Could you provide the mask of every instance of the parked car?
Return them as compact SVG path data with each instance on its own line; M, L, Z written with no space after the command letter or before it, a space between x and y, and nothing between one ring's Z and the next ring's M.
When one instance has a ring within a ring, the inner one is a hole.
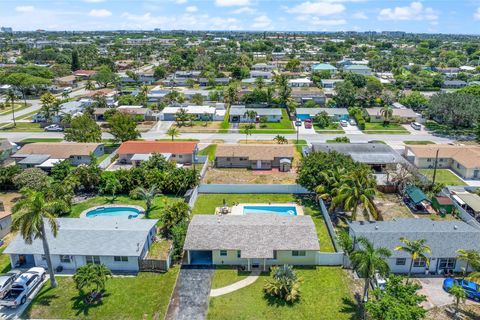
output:
M348 122L346 120L342 120L341 119L340 124L342 127L347 127L348 126Z
M302 125L302 121L297 119L295 122L295 126L298 127L300 127Z
M12 285L17 278L20 274L22 272L11 271L13 272L10 272L0 276L0 299L4 297L9 290L11 289Z
M372 282L371 284L373 288L378 288L383 291L384 289L385 291L386 282L387 282L379 273L375 273L374 278L373 276Z
M62 131L65 129L61 126L56 124L52 124L52 125L47 126L43 129L46 131Z
M412 128L416 130L421 130L421 124L420 124L416 122L412 122L411 125Z
M306 129L311 129L312 127L312 120L310 119L308 119L304 121L304 125Z
M25 303L29 295L33 292L36 287L42 283L46 276L46 272L44 268L40 267L34 267L23 273L14 281L10 289L0 301L0 306L7 306L5 307L15 308Z
M445 279L443 283L443 289L448 292L452 287L456 284L462 287L465 291L467 298L477 301L480 301L480 286L473 282L462 279L460 279L450 278L452 277Z

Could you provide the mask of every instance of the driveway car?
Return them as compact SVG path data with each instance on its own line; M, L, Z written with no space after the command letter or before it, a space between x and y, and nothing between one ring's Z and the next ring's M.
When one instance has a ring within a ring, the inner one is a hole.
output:
M12 308L15 308L25 303L28 297L34 290L38 285L42 283L46 276L46 272L44 268L40 267L34 267L23 273L15 280L10 289L0 301L0 306L4 306Z
M63 127L62 127L58 125L54 124L52 125L47 126L43 129L46 131L62 131L64 130Z
M341 120L340 123L342 127L347 127L348 126L348 122L345 120Z
M11 289L12 285L17 278L19 276L20 272L10 272L0 276L0 299L4 297L9 290Z
M462 279L448 278L446 278L443 283L443 289L448 292L452 287L456 284L462 287L465 291L467 298L477 301L480 301L480 286L473 282Z
M350 119L349 122L351 126L356 126L357 124L355 120L354 119Z

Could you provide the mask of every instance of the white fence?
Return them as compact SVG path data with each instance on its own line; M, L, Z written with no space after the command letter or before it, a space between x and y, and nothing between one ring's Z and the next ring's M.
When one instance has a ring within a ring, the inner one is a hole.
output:
M343 266L344 264L344 253L342 252L337 252L333 253L327 252L317 252L316 257L316 263L317 265L326 266Z
M311 192L303 187L295 184L291 185L258 184L201 184L199 187L199 193L229 194L310 194Z

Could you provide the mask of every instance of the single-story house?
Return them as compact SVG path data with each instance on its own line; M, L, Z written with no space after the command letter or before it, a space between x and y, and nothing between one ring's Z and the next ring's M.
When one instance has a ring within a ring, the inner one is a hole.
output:
M425 169L433 169L435 165L436 154L438 150L437 168L442 169L451 169L464 179L480 179L480 147L471 145L465 145L461 146L457 145L426 145L422 146L419 145L415 146L405 146L405 157L418 168Z
M145 258L156 234L156 219L117 219L110 217L98 217L94 218L56 218L59 226L57 236L53 236L49 223L45 220L46 233L53 265L53 270L60 266L65 270L75 270L79 267L88 263L105 264L111 271L134 272L139 272L139 261ZM17 235L3 252L11 257L10 258L12 268L28 268L36 266L46 267L46 261L41 239L34 239L30 245L25 242L21 235Z
M322 105L324 105L326 101L326 97L324 92L322 89L314 87L310 87L308 88L293 88L291 93L291 97L297 101L298 103L303 104L309 101L313 101L317 104Z
M322 88L327 89L335 89L337 83L345 81L342 79L321 79L321 84Z
M185 79L190 78L197 78L200 76L201 72L202 71L197 71L191 70L189 71L176 71L173 76L173 77L177 79L181 78Z
M86 80L89 79L97 73L95 70L84 70L80 69L82 70L77 70L73 72L73 75L82 79L82 80Z
M325 71L329 71L331 74L335 74L337 72L337 68L334 66L330 64L324 63L318 63L320 64L315 64L311 66L311 69L312 73Z
M343 67L343 70L346 72L350 72L361 75L368 76L372 74L372 70L366 65L350 64L352 65L347 65Z
M247 111L253 111L257 114L255 119L253 119L253 122L259 122L262 117L266 117L268 122L280 122L282 118L282 109L278 108L255 108L235 107L231 107L229 115L229 122L243 122L243 123L252 121L246 114Z
M157 119L153 111L140 105L141 106L120 106L116 108L95 108L93 116L94 114L95 121L105 121L104 114L109 110L116 110L119 112L133 116L138 116L142 121L147 120L153 121Z
M83 104L87 106L91 105L96 102L95 101L95 97L98 96L104 96L106 100L107 105L110 107L116 106L117 102L115 101L115 97L117 93L115 89L103 88L105 89L100 89L92 91L89 92L83 95L79 101Z
M457 76L460 71L460 68L455 67L451 67L443 68L436 67L435 66L434 71L441 73L446 76L449 77Z
M70 75L62 77L56 78L55 77L54 81L58 86L65 87L71 86L71 87L75 86L77 77L74 75Z
M296 79L292 79L288 80L288 85L291 87L310 87L313 85L313 81L307 78L294 78Z
M252 70L254 71L250 71L250 78L256 78L269 79L273 78L273 73L269 71L258 71Z
M104 145L101 143L87 143L65 142L58 142L54 143L50 142L40 142L36 143L26 144L11 156L21 167L25 168L38 167L44 169L49 169L57 162L68 159L73 166L77 166L83 164L89 164L91 161L91 155L93 155L97 158L104 154Z
M268 266L285 264L296 265L315 265L317 253L320 247L314 224L310 216L285 216L266 214L253 214L249 215L195 215L189 225L183 249L186 253L188 264L197 265L236 265L244 266L249 270L256 268L266 270Z
M251 66L251 70L260 71L270 71L270 72L274 70L276 66L264 63L258 63Z
M121 82L126 83L136 83L151 84L155 82L156 80L154 76L154 72L153 71L150 71L146 72L142 72L137 74L138 79L133 79L129 77L126 73L120 73L119 76Z
M198 84L202 87L210 86L208 85L213 81L214 84L217 85L228 85L230 81L230 78L226 77L221 77L223 78L215 78L211 79L205 78L199 78L198 80Z
M397 164L408 163L405 159L388 145L380 143L312 143L312 152L330 152L335 151L350 156L354 161L371 166L374 171L379 172L383 172L386 166L390 164Z
M168 94L171 90L160 86L155 86L155 87L151 89L149 93L147 95L148 99L150 102L154 101L158 101L160 100Z
M257 144L221 144L217 146L214 165L218 168L238 168L261 169L266 169L279 168L279 171L289 171L291 167L294 155L294 149L292 145L279 145Z
M0 138L0 164L1 164L8 159L9 159L11 154L15 152L16 148L16 145L12 144L8 139Z
M345 108L297 108L296 111L296 118L302 120L312 119L318 114L322 112L326 112L334 121L348 120L349 118L349 114L347 109Z
M60 124L62 120L66 115L70 115L73 117L83 114L84 107L84 103L77 101L70 101L61 104L58 114L53 115L50 119L51 123ZM31 120L34 122L45 122L46 120L45 115L40 112L33 115Z
M354 240L356 246L358 246L357 239L360 237L365 237L376 247L385 247L390 250L392 254L388 261L391 272L403 274L408 273L411 262L410 254L402 251L396 251L395 248L402 245L399 239L403 237L412 240L426 239L425 245L431 248L432 253L428 256L429 266L426 261L419 258L413 261L412 273L424 274L428 272L434 274L441 274L446 270L452 270L455 272L461 272L466 265L464 262L457 259L459 253L456 251L460 249L469 250L480 250L480 230L462 221L457 220L453 221L436 221L426 218L409 218L387 221L356 221L349 224L350 229L349 233Z
M187 164L191 163L194 156L198 150L197 142L183 141L126 141L121 144L117 151L119 163L137 165L142 161L148 159L150 155L156 153L164 155L168 159L181 164Z
M0 202L0 239L3 239L9 232L10 234L12 223L12 217L11 206L8 207L8 211L6 204L1 201Z
M401 123L406 123L415 122L419 116L418 114L411 109L405 108L392 108L392 116L390 120L393 121L397 117ZM370 119L370 122L375 123L384 122L385 119L381 112L382 108L378 107L374 107L372 108L366 108L364 109Z
M467 82L462 80L445 80L443 83L442 88L449 89L459 89L467 86Z
M480 196L474 193L471 193L467 191L453 191L451 194L452 199L464 210L478 221L480 220Z
M163 109L160 116L162 120L167 121L175 121L177 113L181 109L185 110L187 114L196 116L196 120L207 120L216 121L223 121L224 117L225 117L226 111L224 108L218 109L214 106L203 105L205 106L189 105L191 106L179 107L167 107Z

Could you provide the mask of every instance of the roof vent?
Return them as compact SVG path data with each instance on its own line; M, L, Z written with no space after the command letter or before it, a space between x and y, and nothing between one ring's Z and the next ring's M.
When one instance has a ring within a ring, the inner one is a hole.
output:
M377 224L375 227L375 230L378 230L379 228Z
M456 225L454 225L454 229L457 230L458 228L458 226Z

